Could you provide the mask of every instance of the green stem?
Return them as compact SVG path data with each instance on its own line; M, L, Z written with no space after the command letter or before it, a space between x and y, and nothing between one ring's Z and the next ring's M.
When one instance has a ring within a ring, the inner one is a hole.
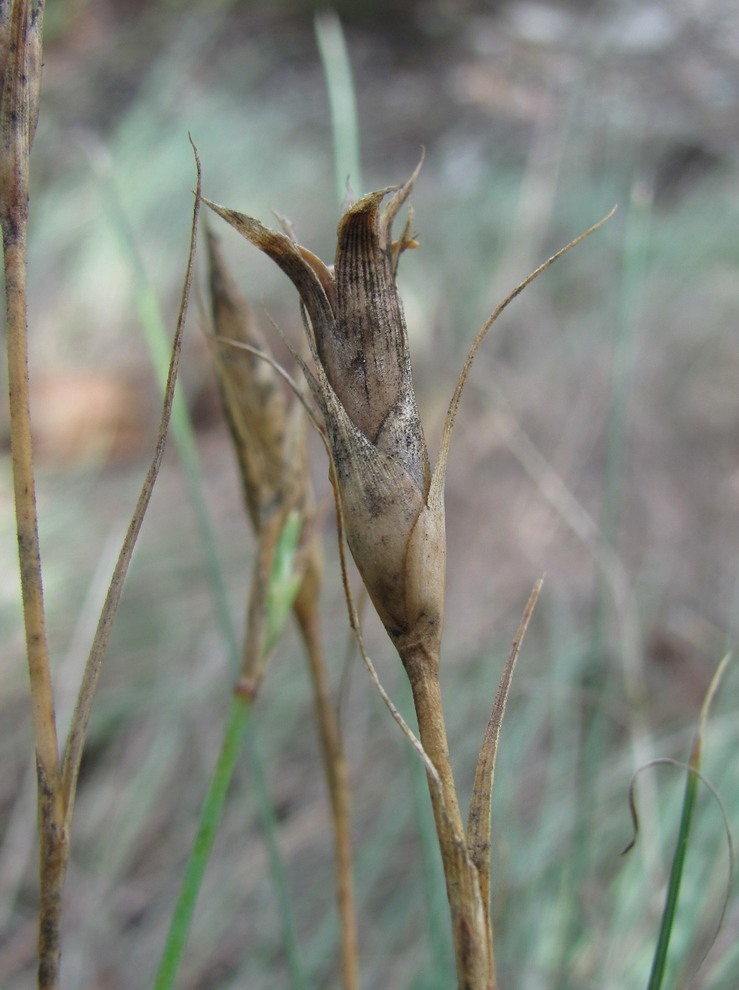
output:
M658 939L647 990L658 990L662 987L666 970L667 955L676 912L692 822L695 810L700 772L703 738L710 708L730 658L728 653L720 663L712 679L703 701L698 726L691 751L677 841L674 853ZM733 855L730 831L727 826L730 866L733 867ZM728 820L722 809L725 825Z
M648 990L661 990L666 970L667 956L679 895L691 825L697 797L698 775L688 771L679 829L662 916L659 934L648 985Z
M234 695L221 749L208 792L204 802L196 836L184 873L178 901L174 911L167 940L154 985L155 990L169 990L173 985L187 940L197 898L200 890L226 797L250 718L251 710L251 699Z
M220 751L209 789L202 808L197 832L184 873L180 891L154 985L154 990L171 990L185 949L196 904L224 807L227 794L245 737L247 738L253 778L258 798L257 802L267 843L273 882L277 896L292 986L296 990L305 986L294 926L286 875L276 840L276 822L269 795L262 761L257 746L256 732L251 716L253 699L235 693Z
M301 954L298 948L297 934L295 929L293 908L283 859L277 843L277 821L272 801L268 789L263 760L258 745L258 736L256 728L251 720L247 723L247 746L251 764L251 771L257 797L257 804L268 853L272 883L277 900L278 913L282 923L284 944L290 976L290 990L305 990L306 985Z

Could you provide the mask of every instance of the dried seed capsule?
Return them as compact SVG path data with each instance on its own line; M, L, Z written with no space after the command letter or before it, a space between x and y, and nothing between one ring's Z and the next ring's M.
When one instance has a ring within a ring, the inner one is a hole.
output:
M438 657L444 598L445 548L443 501L432 492L428 453L413 387L406 328L395 280L398 251L415 243L404 235L398 246L391 241L392 220L412 189L415 174L405 186L370 193L348 209L339 222L334 271L287 235L270 230L256 220L210 203L211 207L280 266L298 290L309 324L309 342L315 367L303 369L324 417L349 547L379 615L402 656L408 643L423 642L431 656ZM392 197L382 210L382 200L393 191Z

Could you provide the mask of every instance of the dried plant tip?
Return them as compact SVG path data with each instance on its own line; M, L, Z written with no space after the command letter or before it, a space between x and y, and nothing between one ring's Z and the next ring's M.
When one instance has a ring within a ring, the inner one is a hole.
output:
M259 356L259 351L268 354L268 346L245 298L239 291L225 265L215 235L208 233L210 297L216 335L211 341L218 385L240 468L246 503L255 532L261 533L269 517L277 515L283 520L292 509L303 509L307 498L308 476L305 446L305 417L300 406L290 407L279 375L273 365ZM248 349L233 344L248 345Z
M3 228L6 238L19 227L27 215L28 203L28 160L37 122L42 68L42 28L44 4L39 0L3 0L0 4L0 204Z
M297 288L309 323L308 341L315 366L303 365L310 386L323 414L334 468L333 476L342 508L349 546L375 606L402 657L408 653L408 644L422 643L427 656L438 657L443 614L445 555L443 500L430 497L430 471L428 454L412 382L406 326L395 282L395 269L399 252L412 244L407 228L398 244L392 244L391 221L412 190L416 172L404 186L370 193L349 208L339 220L334 271L288 236L264 227L259 221L211 203L207 204L278 264ZM388 193L394 193L384 210L381 203Z

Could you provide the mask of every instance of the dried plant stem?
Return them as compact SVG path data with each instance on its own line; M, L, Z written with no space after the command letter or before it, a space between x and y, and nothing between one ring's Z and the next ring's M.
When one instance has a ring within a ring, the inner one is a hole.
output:
M30 418L27 353L26 296L26 228L25 219L17 225L3 225L6 295L8 366L11 444L21 584L37 758L49 788L56 789L59 769L59 759L45 623Z
M2 31L9 36L0 53L8 61L2 70L2 165L0 193L0 218L3 238L6 305L10 428L20 574L37 757L47 788L58 790L59 757L44 610L29 401L26 280L29 185L28 165L34 112L29 103L27 62L40 58L40 37L35 37L30 3L16 2L3 15Z
M18 0L0 6L0 216L4 252L10 427L19 563L37 766L40 855L39 961L38 985L41 990L55 990L59 979L61 902L69 851L60 776L60 759L46 629L32 447L28 371L27 304L26 280L29 203L29 156L36 124L41 70L43 3Z
M18 211L15 223L3 223L8 345L8 369L11 443L21 586L37 764L38 804L38 822L40 846L40 901L39 905L38 990L54 990L58 985L60 953L60 927L62 896L69 855L69 838L61 786L60 761L46 631L30 419L27 340L26 243L27 211Z
M360 984L357 951L357 932L352 863L352 851L349 783L339 724L331 693L322 651L317 604L315 596L299 594L294 609L304 643L313 685L315 706L325 773L331 806L336 854L337 884L337 900L341 934L341 953L344 990L359 990Z
M70 845L68 828L64 824L64 811L61 800L59 780L53 787L49 787L40 760L37 767L39 798L40 880L40 894L38 924L38 990L57 990L59 983L61 951L61 930L62 896L69 858Z
M422 644L415 644L403 649L401 656L411 686L422 745L437 771L441 784L440 790L434 786L429 787L439 842L450 908L459 990L495 990L495 978L486 927L486 915L483 908L477 871L468 854L464 828L457 797L444 720L439 675L439 657L430 655Z
M55 788L59 770L59 757L44 610L41 566L30 419L27 342L26 261L26 218L22 217L17 224L3 224L7 318L7 335L11 444L21 585L37 756L50 787Z

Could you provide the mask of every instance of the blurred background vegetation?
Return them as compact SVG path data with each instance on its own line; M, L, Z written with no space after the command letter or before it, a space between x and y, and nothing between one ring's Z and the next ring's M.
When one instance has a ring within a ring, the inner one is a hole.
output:
M619 203L617 217L529 289L496 326L478 359L460 414L448 481L449 574L444 685L453 752L465 794L507 648L531 585L545 571L546 587L524 649L503 733L494 800L498 948L503 989L645 987L683 784L677 771L650 771L641 778L643 833L630 857L618 857L631 835L626 793L634 769L655 755L686 759L703 692L719 659L738 639L739 607L739 14L730 0L630 3L345 0L333 5L344 26L357 87L365 190L404 181L426 149L413 203L421 248L404 256L400 274L418 391L432 448L466 347L496 301L549 254ZM195 176L188 130L202 155L206 196L269 222L273 208L292 219L302 243L331 261L337 215L328 100L313 28L318 3L174 0L59 0L48 5L42 113L34 147L30 263L32 363L46 593L63 731L100 602L158 423L158 392L150 355L155 311L173 329L185 257ZM233 674L217 623L201 539L176 450L171 445L127 586L94 714L76 814L73 859L66 891L65 985L92 990L132 990L151 984L204 789L218 749ZM361 959L366 990L442 990L453 983L445 903L420 769L352 656L341 707L355 796ZM337 986L330 834L306 676L297 644L289 637L269 672L256 713L256 733L277 815L308 988ZM0 417L0 759L0 986L12 990L31 985L35 943L35 796L13 523L5 405ZM252 765L245 754L206 881L179 986L193 990L290 986L254 792ZM196 304L191 309L181 384L195 427L213 536L237 624L242 621L252 548ZM684 986L711 942L726 884L727 860L719 813L706 797L696 829L674 943L673 986ZM737 675L730 669L709 728L703 768L720 789L735 829L739 820ZM243 289L289 333L300 331L293 292L268 261L225 229L219 230ZM335 684L345 674L349 637L338 581L332 520L328 517L324 627ZM739 970L739 901L735 898L695 986L730 990ZM368 640L390 694L409 707L398 663L369 613ZM316 446L316 483L326 494L326 467Z

